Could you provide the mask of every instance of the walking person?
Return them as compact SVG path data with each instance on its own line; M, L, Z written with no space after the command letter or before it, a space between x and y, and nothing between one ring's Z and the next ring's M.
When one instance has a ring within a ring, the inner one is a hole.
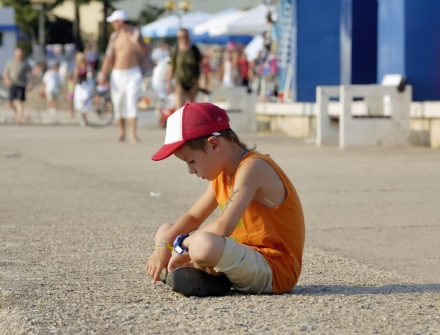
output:
M49 69L45 73L43 77L41 88L41 94L45 96L47 103L48 113L51 115L56 115L57 113L58 101L58 97L61 90L61 78L59 74L59 65L57 61L51 61L49 64Z
M188 30L183 28L178 31L177 38L177 47L173 52L171 58L171 64L168 76L167 88L168 94L171 93L171 88L172 80L175 80L174 84L175 98L176 103L175 108L177 110L187 102L194 102L199 89L199 79L202 73L202 56L199 49L194 45L192 45Z
M229 89L241 85L243 81L240 70L239 63L239 57L235 45L229 45L225 51L223 57L223 62L219 74L222 82L222 86Z
M77 111L81 116L80 125L83 126L87 125L87 115L92 109L92 100L90 99L92 91L92 87L88 79L88 75L89 71L91 71L84 54L80 52L76 54L75 61L75 67L73 73L72 80L75 86L74 87L73 102L75 111Z
M243 49L240 49L238 59L238 68L239 68L242 81L240 86L243 86L247 88L249 93L250 88L250 84L249 86L250 80L250 64L247 58L247 56Z
M32 70L24 58L24 51L20 48L16 48L14 54L14 58L7 63L3 73L3 78L4 82L9 88L9 104L15 115L15 123L20 124L24 122L24 103L26 100L26 91L30 91L33 86L33 81Z
M119 125L119 134L118 141L124 141L126 134L126 120L128 121L129 135L132 143L138 143L139 140L136 133L137 129L137 104L140 92L144 68L145 60L147 60L150 50L148 46L144 41L139 29L128 24L128 14L122 10L116 10L107 18L107 22L111 23L115 31L111 34L102 67L98 80L101 85L105 85L108 72L112 69L110 82L111 96L114 107L115 117L118 121Z

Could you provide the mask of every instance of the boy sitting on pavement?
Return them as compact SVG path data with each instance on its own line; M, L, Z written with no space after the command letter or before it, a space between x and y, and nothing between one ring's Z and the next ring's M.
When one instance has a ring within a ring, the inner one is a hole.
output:
M174 290L186 296L203 296L222 295L228 293L232 287L239 292L255 294L283 293L292 291L300 276L305 235L303 211L296 191L286 174L269 156L259 153L243 144L230 126L226 111L210 103L189 103L170 116L167 125L165 143L151 159L158 161L164 159L173 154L188 165L189 173L210 181L208 188L192 207L173 224L163 224L156 233L155 248L146 265L146 270L154 283L160 280L162 270L167 267L166 283ZM216 219L202 226L203 222L213 213L218 205L223 210Z

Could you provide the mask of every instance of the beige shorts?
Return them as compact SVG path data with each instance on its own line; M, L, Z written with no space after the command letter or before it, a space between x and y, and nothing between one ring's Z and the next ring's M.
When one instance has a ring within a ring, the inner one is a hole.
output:
M238 243L232 239L228 238L225 238L226 242L222 256L219 262L214 268L215 271L225 273L235 290L242 292L256 294L267 293L265 294L272 293L272 271L262 254L248 246Z

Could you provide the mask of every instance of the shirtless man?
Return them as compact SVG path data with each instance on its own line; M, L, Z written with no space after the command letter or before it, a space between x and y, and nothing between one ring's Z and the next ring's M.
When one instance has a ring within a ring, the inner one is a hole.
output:
M142 79L142 74L141 67L143 60L148 54L150 50L144 41L138 28L127 25L128 17L126 12L122 10L116 10L107 18L107 22L111 23L115 31L111 34L102 67L98 80L101 85L105 84L108 72L112 69L110 80L111 95L115 113L115 117L118 121L119 125L119 134L118 141L125 141L125 127L126 119L128 120L129 134L132 143L138 143L138 138L136 134L137 122L137 104L139 96Z

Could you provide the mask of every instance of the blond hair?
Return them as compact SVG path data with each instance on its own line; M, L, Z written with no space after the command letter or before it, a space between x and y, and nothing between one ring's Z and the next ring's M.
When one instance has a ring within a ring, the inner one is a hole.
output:
M78 52L75 57L76 64L85 62L86 60L84 53L80 52Z

